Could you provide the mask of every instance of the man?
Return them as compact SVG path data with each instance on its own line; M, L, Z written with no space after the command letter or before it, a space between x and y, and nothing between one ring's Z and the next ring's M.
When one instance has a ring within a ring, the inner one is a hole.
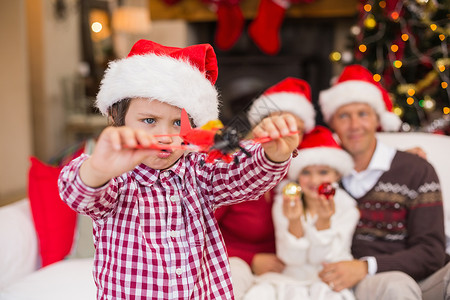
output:
M333 87L321 92L319 99L324 119L338 136L343 147L353 158L355 165L353 172L342 179L342 185L357 201L361 216L352 241L352 253L356 260L325 264L320 274L321 279L337 291L347 288L354 287L356 299L443 299L448 287L450 264L446 265L448 257L445 252L445 239L442 197L438 178L434 169L427 161L415 155L395 150L377 141L375 133L379 129L387 131L398 130L401 122L392 112L392 104L386 91L375 81L368 70L358 65L347 66Z

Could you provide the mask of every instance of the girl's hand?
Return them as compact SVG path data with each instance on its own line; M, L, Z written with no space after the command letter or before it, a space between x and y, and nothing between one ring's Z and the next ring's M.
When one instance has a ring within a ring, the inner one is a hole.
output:
M335 213L335 206L334 197L332 194L328 199L323 195L319 195L319 199L318 200L319 202L318 209L317 213L318 217L316 224L317 231L318 230L320 230L329 229L331 225L331 218Z
M108 182L111 178L116 177L132 169L144 160L154 150L132 149L138 145L147 146L152 144L156 144L157 140L152 136L141 130L138 130L127 127L106 127L99 137L92 155L83 163L80 169L80 177L85 184L92 187L98 187Z
M262 144L264 150L267 157L274 162L283 162L289 159L293 151L298 147L303 130L303 128L299 128L296 118L288 113L282 113L279 115L271 116L264 119L254 128L252 132L254 137L257 138L269 137L273 140ZM297 132L301 132L301 134L292 134L292 132Z
M284 216L288 219L288 231L297 238L301 238L304 234L303 229L301 218L304 212L303 204L299 196L287 195L283 195L283 212Z
M286 218L290 221L293 220L299 220L303 213L303 205L300 196L295 196L283 195L283 213Z

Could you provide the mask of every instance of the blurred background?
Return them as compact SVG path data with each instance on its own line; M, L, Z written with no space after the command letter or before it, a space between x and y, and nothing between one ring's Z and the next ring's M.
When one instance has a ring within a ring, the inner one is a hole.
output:
M167 46L182 47L199 43L210 43L215 48L219 65L218 89L223 103L221 118L223 123L247 130L245 112L250 102L268 87L288 76L305 79L311 84L313 104L317 106L318 91L329 87L333 79L346 64L361 63L374 73L374 79L386 86L394 101L394 111L404 120L402 131L420 131L450 135L449 70L449 0L290 0L112 0L0 0L0 98L0 206L26 196L29 157L33 156L50 164L55 163L64 151L85 140L96 136L108 123L93 107L100 80L109 61L126 56L134 42L141 38L150 39ZM321 116L317 115L317 122L321 124ZM249 34L248 28L253 26L254 30Z

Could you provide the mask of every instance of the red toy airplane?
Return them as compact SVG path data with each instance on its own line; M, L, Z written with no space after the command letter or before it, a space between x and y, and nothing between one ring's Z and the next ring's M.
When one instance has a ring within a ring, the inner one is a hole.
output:
M144 148L160 150L181 149L206 153L207 153L206 160L201 164L208 163L213 163L217 160L221 160L227 163L233 161L237 164L239 163L238 156L233 158L232 154L238 149L248 156L251 155L240 145L241 139L236 129L229 127L224 127L222 123L218 120L210 121L201 127L199 128L191 128L190 121L187 112L182 108L181 117L181 128L179 134L159 135L160 136L178 136L182 138L185 144L180 145L175 145L153 144ZM256 143L264 143L273 140L269 137L250 140ZM299 132L293 132L290 134L296 134ZM143 148L141 145L136 148Z

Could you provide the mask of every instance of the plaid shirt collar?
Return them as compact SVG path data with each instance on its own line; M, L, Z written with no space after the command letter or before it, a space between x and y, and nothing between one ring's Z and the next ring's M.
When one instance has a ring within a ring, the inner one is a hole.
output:
M184 184L184 179L186 171L186 159L184 153L175 163L175 164L168 169L162 170L153 169L142 163L135 168L132 172L133 172L138 183L144 186L150 186L154 184L161 176L166 176L163 174L174 174L180 177L182 183Z

